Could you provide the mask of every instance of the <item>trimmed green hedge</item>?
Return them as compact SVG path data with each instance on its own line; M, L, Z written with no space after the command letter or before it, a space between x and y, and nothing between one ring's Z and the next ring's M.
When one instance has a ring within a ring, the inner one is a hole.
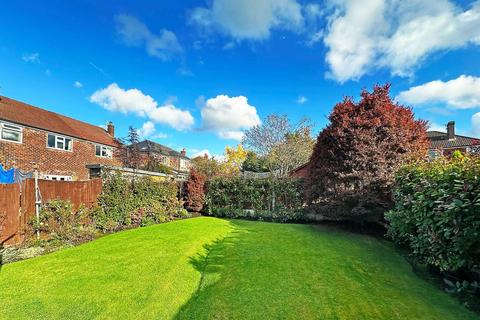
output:
M178 186L175 182L165 181L155 181L149 177L137 178L126 178L117 173L104 178L102 193L97 201L99 205L93 213L93 218L98 228L104 231L112 231L121 229L132 226L141 226L164 222L172 220L176 218L184 218L190 216L183 207L183 203L178 198Z
M423 262L438 268L442 271L478 270L480 263L480 158L465 158L461 157L450 161L443 159L437 161L405 166L397 173L394 193L395 208L386 214L386 218L389 223L388 235L397 242L408 247L416 258Z
M209 181L206 186L206 213L210 215L221 217L253 219L284 222L289 221L303 220L303 204L304 202L303 181L299 179L284 178L256 179L252 178L236 177L227 178L221 177Z

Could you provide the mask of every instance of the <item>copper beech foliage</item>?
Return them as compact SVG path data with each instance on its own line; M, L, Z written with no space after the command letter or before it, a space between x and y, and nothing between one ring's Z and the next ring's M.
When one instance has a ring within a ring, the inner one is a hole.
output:
M205 196L205 181L206 179L204 175L193 169L192 169L188 180L185 185L185 208L190 211L199 212L202 210L204 202Z
M426 134L427 122L423 120L416 120L411 109L394 102L389 95L390 84L382 86L376 85L371 93L363 89L359 103L348 97L336 105L329 116L330 124L319 134L310 162L310 174L307 184L307 195L317 213L336 220L349 219L378 219L383 216L383 212L391 206L391 188L396 170L405 162L424 157L428 148L428 142Z

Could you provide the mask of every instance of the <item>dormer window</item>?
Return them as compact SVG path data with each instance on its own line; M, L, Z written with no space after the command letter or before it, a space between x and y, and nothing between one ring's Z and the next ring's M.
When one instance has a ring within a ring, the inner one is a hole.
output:
M22 127L1 122L0 123L0 140L8 141L13 142L22 143L23 136Z
M49 148L66 151L72 151L73 147L73 142L71 138L49 133L47 139L47 147Z
M95 145L95 155L98 157L108 158L112 158L113 151L114 150L110 147L99 145Z

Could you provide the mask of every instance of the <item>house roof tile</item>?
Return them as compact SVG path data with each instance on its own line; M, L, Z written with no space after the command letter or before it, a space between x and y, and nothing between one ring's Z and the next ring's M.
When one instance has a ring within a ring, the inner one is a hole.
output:
M447 138L447 133L436 131L427 131L427 137L429 138L431 145L430 147L433 149L444 149L471 146L480 144L480 139L477 138L458 135L455 135L455 138L451 140Z
M118 142L101 127L93 125L68 117L49 111L6 97L0 95L0 120L3 120L21 125L45 130L50 132L57 133L109 146L118 146Z
M178 157L186 159L190 159L188 157L184 156L179 152L161 144L149 140L145 140L140 142L139 143L138 141L137 146L141 153L142 152L153 152L168 156Z

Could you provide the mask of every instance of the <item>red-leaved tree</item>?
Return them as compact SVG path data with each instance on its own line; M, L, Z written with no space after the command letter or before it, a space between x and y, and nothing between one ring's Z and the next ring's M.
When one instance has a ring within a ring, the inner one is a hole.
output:
M335 106L329 117L330 123L319 135L310 161L310 172L307 181L307 196L316 212L326 219L339 220L377 220L382 218L384 213L391 205L391 188L396 170L407 161L425 157L428 146L428 142L426 134L427 122L422 120L415 120L412 110L393 101L389 95L390 85L375 86L373 92L363 91L359 102L346 98Z
M199 212L202 210L204 204L205 196L205 176L201 174L194 169L192 169L188 180L185 186L185 208L190 211Z

